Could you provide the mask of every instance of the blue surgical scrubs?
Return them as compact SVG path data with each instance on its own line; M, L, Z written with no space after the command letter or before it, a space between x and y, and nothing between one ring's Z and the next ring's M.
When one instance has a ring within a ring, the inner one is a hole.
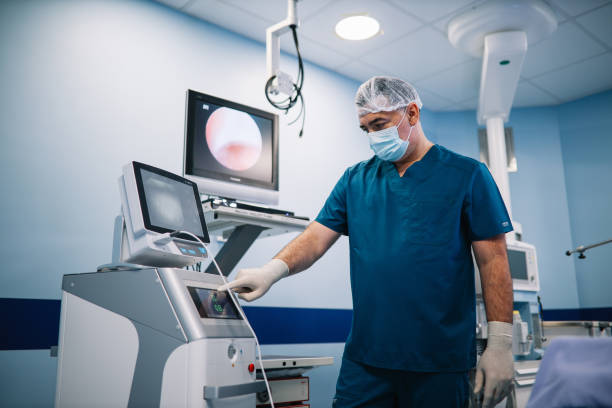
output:
M316 219L320 224L349 237L351 283L353 303L353 322L343 358L371 367L424 373L465 372L475 365L475 290L473 262L470 249L473 241L486 239L512 230L510 219L498 189L486 166L475 160L455 153L439 145L434 145L421 160L415 163L400 177L393 163L373 157L347 169L337 183Z

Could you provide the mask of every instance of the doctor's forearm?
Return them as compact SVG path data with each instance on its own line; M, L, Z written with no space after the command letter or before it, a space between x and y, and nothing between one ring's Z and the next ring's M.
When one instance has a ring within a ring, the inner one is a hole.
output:
M495 256L483 265L479 266L487 317L487 321L495 321L512 323L513 297L512 282L509 271L507 258L504 256Z
M314 221L307 229L293 240L274 257L285 262L289 268L290 275L296 274L308 268L321 257L338 238L341 235Z

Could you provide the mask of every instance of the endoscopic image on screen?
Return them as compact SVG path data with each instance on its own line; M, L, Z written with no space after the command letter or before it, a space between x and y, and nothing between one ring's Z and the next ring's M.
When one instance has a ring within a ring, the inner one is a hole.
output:
M195 199L192 186L172 179L167 178L149 171L142 169L141 173L143 186L146 198L147 208L149 215L150 223L155 226L164 228L175 231L180 230L190 232L198 236L202 236L203 232L198 210L197 206L199 202Z
M214 111L207 120L205 133L207 146L216 160L224 166L232 170L243 171L253 167L259 159L262 151L262 136L256 123L252 117L246 113L242 112L227 107L223 107Z
M201 170L218 174L223 180L232 177L252 180L263 183L271 183L273 178L272 170L273 166L272 153L272 121L261 117L228 107L221 107L200 102L195 110L195 138L192 142L194 151L193 160L194 170Z

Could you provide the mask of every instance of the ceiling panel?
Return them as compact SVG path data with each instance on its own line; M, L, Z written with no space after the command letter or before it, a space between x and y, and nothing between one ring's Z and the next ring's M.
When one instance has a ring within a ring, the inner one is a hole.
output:
M558 7L566 13L571 16L576 16L586 12L609 2L609 0L548 0L552 5Z
M601 92L612 88L612 76L609 69L612 65L612 53L606 53L606 54L572 65L560 70L530 80L564 101L568 101L583 97L591 94Z
M584 28L603 42L607 44L608 47L612 47L612 4L601 8L579 17L576 21Z
M158 0L159 2L175 8L179 9L186 5L189 1L190 0Z
M559 26L557 30L549 38L534 45L528 51L523 65L522 74L523 77L530 78L552 70L593 56L601 53L606 50L598 43L591 38L572 22L567 22Z
M444 35L429 27L425 27L382 48L364 55L361 59L373 66L383 68L399 77L411 82L428 77L435 73L469 60L474 58L454 48L448 41Z
M476 0L460 8L453 11L449 14L440 19L435 21L433 24L434 27L446 35L447 31L447 26L450 20L456 16L461 14L485 2L485 0Z
M424 107L429 110L440 110L449 105L454 104L451 100L448 99L429 91L426 88L420 87L416 89L422 102Z
M438 0L434 1L412 0L389 0L394 4L400 8L410 13L425 22L430 22L446 16L463 7L474 2L474 0Z
M473 97L461 102L454 102L439 109L439 111L459 111L472 110L476 110L478 105L478 97Z
M557 104L561 101L528 82L523 80L518 84L513 103L513 107L521 107L539 105L537 106L553 105Z
M287 1L283 0L256 0L256 6L253 8L253 1L237 0L220 0L224 2L248 11L260 17L273 23L279 22L283 20L287 17ZM297 15L299 19L304 22L330 4L334 0L303 0L298 3Z
M416 29L423 24L389 4L380 0L373 1L361 0L341 0L335 1L312 19L303 23L300 29L302 35L340 51L344 54L355 57L363 55L374 49L377 49ZM358 13L367 13L379 21L384 32L383 34L364 41L348 41L340 39L335 33L334 29L337 22L344 16Z
M393 75L392 73L384 71L376 67L367 64L357 60L353 60L346 64L341 66L337 68L337 70L350 77L360 82L364 82L368 79L374 76L389 75Z
M453 69L445 71L423 80L414 82L418 90L420 86L445 97L454 102L460 102L478 95L479 89L481 62L477 60L473 60L455 67Z
M339 66L344 65L349 62L352 58L339 53L335 50L311 40L304 36L298 35L300 50L303 59L310 62L335 70ZM281 49L289 54L296 55L294 42L291 35L284 35L281 39Z
M197 0L188 4L182 11L207 21L243 35L258 41L265 41L265 30L271 23L259 17L228 4L215 0ZM238 25L237 22L243 22Z

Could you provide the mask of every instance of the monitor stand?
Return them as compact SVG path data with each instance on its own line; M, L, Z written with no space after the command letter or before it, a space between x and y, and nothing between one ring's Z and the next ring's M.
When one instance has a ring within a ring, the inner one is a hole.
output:
M246 210L250 210L262 213L278 215L295 218L299 219L308 220L308 217L296 216L294 212L286 210L277 209L248 203L239 202L235 199L224 197L211 197L201 202L204 204L211 203L213 207L225 207L242 209Z
M256 239L293 232L302 232L309 224L308 218L283 215L256 210L254 205L248 209L236 206L224 205L218 205L211 200L203 202L204 217L210 234L217 236L225 243L215 258L224 275L228 276ZM213 263L205 271L209 273L217 273Z

